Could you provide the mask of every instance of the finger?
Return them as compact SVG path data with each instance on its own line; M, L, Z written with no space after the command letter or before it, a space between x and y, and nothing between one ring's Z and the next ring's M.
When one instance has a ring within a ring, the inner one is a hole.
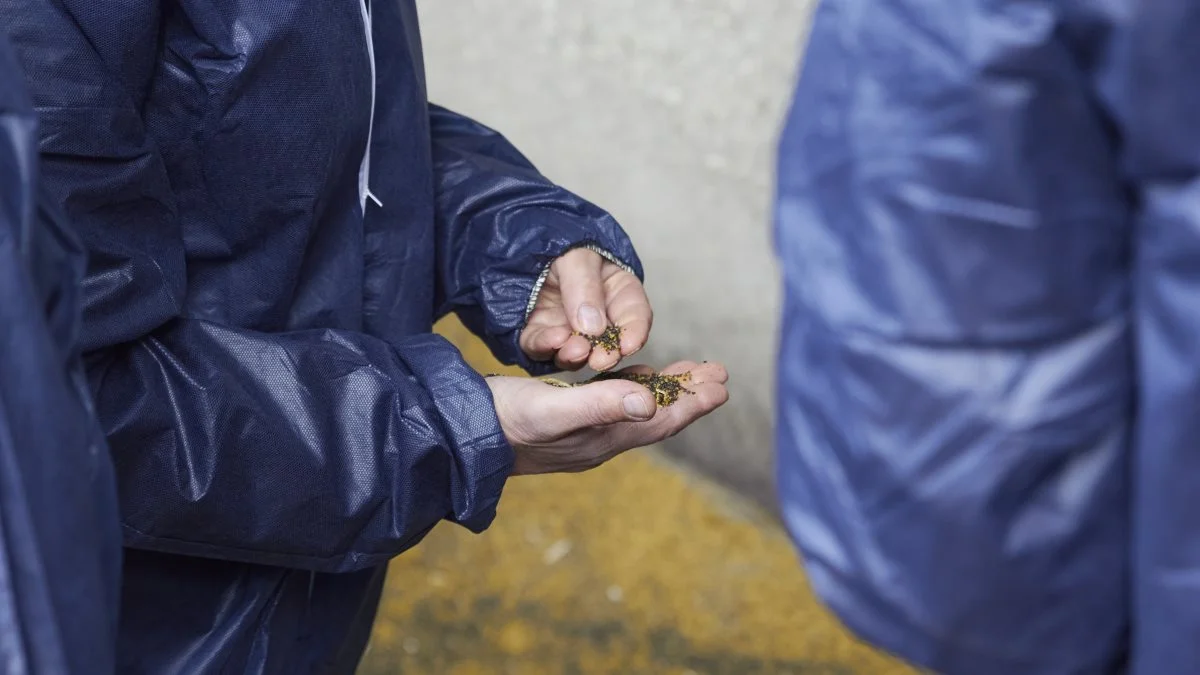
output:
M555 363L560 368L573 371L578 370L587 363L592 350L590 343L582 336L569 335L567 341L560 347L555 356ZM564 326L564 330L570 331Z
M638 365L633 365L623 368L617 372L634 374L649 375L654 374L654 369L647 365L637 364Z
M529 396L528 409L537 411L538 436L545 438L560 438L572 432L624 422L631 423L643 422L654 417L656 410L654 398L646 388L635 383L621 380L599 382L579 387L560 388L548 385L537 390L537 396Z
M660 414L655 418L656 429L661 431L667 436L673 435L683 428L724 404L728 399L728 391L724 385L713 382L705 382L699 383L689 382L686 387L687 391L678 398L673 405L662 409ZM657 429L658 424L664 429Z
M568 319L573 329L586 335L596 336L603 333L608 324L604 288L601 276L602 258L594 252L586 249L575 249L558 258L552 266L557 277Z
M728 400L728 391L723 385L716 383L703 383L690 386L689 393L682 396L671 406L659 409L658 414L649 422L638 424L621 423L615 424L609 429L611 446L622 450L650 445L660 442L677 434L696 421L720 407Z
M693 361L688 361L686 360L673 363L662 369L661 373L665 375L680 375L692 371L700 365Z
M714 362L705 362L698 364L688 361L683 361L664 368L664 374L689 374L689 382L698 384L707 382L725 384L728 380L728 373L722 364Z
M621 352L617 350L609 351L601 347L592 348L588 360L588 365L594 370L598 372L604 372L612 369L620 362L621 356Z
M522 333L520 337L520 345L523 351L532 359L538 361L548 361L560 351L572 337L570 329L565 325L556 325L554 326L529 326Z
M703 382L689 387L692 394L687 396L687 401L680 408L677 421L682 423L675 432L717 409L728 401L729 395L728 389L722 384L714 382Z
M648 339L653 320L653 312L644 288L637 278L626 272L621 272L605 281L608 297L607 313L610 321L621 329L620 349L623 356L629 356L643 348Z
M620 351L622 356L630 356L641 350L647 342L651 328L651 321L647 319L639 319L637 320L620 322L614 319L615 324L621 327Z

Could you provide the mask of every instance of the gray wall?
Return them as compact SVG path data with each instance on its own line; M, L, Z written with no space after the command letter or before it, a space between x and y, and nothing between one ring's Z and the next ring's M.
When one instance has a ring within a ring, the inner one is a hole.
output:
M770 248L773 147L784 111L812 5L811 0L421 0L420 6L431 99L501 130L551 178L611 211L630 233L647 268L647 288L656 311L655 328L641 361L660 366L683 358L723 361L731 371L730 406L676 438L667 451L770 505L773 365L778 299L776 270Z

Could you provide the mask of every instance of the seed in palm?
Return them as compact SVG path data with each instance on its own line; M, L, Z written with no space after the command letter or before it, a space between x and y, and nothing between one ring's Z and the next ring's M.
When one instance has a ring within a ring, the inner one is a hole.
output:
M605 372L578 383L568 383L552 378L541 378L541 381L553 386L564 387L581 386L595 382L620 379L635 382L649 389L655 397L656 403L659 407L667 407L677 402L682 395L691 395L695 393L683 386L691 380L691 372L674 375L655 373L648 374L628 372Z
M616 379L621 379L635 382L649 389L655 396L656 404L660 407L667 407L677 402L682 395L691 395L695 393L683 386L692 379L690 372L674 375L659 373L606 372L589 379L584 383Z

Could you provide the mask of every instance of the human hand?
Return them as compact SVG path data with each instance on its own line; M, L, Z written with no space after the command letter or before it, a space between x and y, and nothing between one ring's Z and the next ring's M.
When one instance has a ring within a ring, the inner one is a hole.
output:
M556 387L536 379L494 376L487 378L503 431L516 453L513 475L580 472L593 468L630 449L647 446L674 435L727 401L727 373L722 364L679 362L663 370L664 374L692 373L686 386L693 394L682 396L669 407L656 408L654 397L646 387L627 380L608 380L567 388ZM649 373L649 368L635 366L626 371Z
M586 365L597 371L611 370L624 357L634 354L644 346L652 326L652 311L643 287L637 277L591 250L580 248L567 252L554 261L520 338L520 347L530 358L540 361L553 360L558 368L575 371ZM610 324L621 331L619 352L594 349L585 335L600 336Z

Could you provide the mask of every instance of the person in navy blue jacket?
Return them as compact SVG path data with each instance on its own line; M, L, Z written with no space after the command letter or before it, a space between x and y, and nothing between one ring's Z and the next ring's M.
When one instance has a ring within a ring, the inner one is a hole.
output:
M675 364L675 370L693 369L696 394L660 411L646 388L619 379L566 390L525 378L482 378L431 327L436 319L453 311L503 359L537 373L590 366L607 370L645 344L652 318L639 261L626 234L608 214L547 180L495 131L427 101L415 6L405 0L273 0L269 2L0 0L0 21L25 69L39 121L43 188L80 235L88 254L81 339L92 396L114 460L125 551L116 666L121 673L344 673L353 671L367 638L388 560L412 546L442 519L481 532L491 521L509 475L587 469L618 453L669 436L726 400L720 365ZM624 329L619 354L593 349L585 338L612 323Z
M113 467L100 429L95 421L78 346L84 251L56 205L38 188L37 123L17 62L4 35L0 33L0 674L19 675L30 673L113 673L121 556Z
M1182 0L1039 2L828 0L820 5L779 154L776 242L787 287L778 386L779 489L783 512L818 594L862 637L914 662L948 675L1190 675L1200 672L1200 451L1200 86L1200 11Z

